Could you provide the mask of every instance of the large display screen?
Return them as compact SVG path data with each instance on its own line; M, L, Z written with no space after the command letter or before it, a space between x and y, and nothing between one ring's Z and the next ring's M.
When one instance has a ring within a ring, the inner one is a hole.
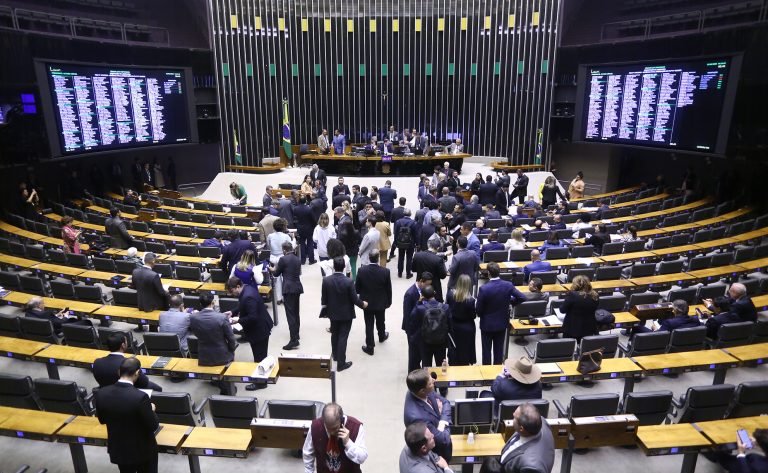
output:
M39 77L39 82L48 86L48 93L41 91L41 95L48 100L43 100L53 154L57 156L135 147L196 142L197 138L190 116L192 90L188 81L190 74L188 69L176 68L160 68L44 62L38 62L38 74L44 74L44 79Z
M578 82L579 87L574 140L667 148L713 154L724 154L738 77L741 56L682 60L652 61L628 64L581 65Z

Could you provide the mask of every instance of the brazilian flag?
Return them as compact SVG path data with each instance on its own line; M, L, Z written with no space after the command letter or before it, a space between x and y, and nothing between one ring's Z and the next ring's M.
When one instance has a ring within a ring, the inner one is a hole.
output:
M242 163L242 157L241 150L238 138L237 137L237 133L236 129L233 130L234 138L234 147L235 161L237 165L241 165Z
M282 103L283 107L282 132L282 144L289 163L293 162L292 161L291 132L289 122L288 101L287 99L283 99Z

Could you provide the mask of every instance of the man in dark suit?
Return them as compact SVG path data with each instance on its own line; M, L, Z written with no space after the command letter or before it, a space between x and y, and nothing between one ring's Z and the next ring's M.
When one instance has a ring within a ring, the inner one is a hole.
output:
M398 202L399 206L392 209L392 210L389 216L389 221L394 224L400 219L403 218L405 210L406 198L404 197L400 197ZM390 261L394 256L396 246L397 245L393 244L390 250L389 257ZM415 237L413 241L415 242Z
M460 275L465 274L470 277L473 287L476 282L476 277L480 261L476 253L467 249L467 238L461 235L457 240L458 252L453 256L449 271L449 277L447 289L449 291L454 287Z
M754 430L751 436L752 445L758 444L764 455L753 453L746 454L748 449L738 435L733 435L736 437L737 455L730 454L730 451L724 452L707 452L703 454L708 460L717 463L729 473L763 473L768 471L768 459L765 455L768 450L768 429L761 429L759 428Z
M116 208L110 208L110 217L105 220L105 231L110 237L110 246L117 249L126 249L133 245L133 240L128 232L125 224L120 217L120 211Z
M510 304L515 305L527 299L511 282L499 279L500 269L498 263L492 262L487 265L489 281L478 289L476 309L480 322L482 350L482 364L486 365L493 364L499 365L503 362L502 356L505 330L509 322L509 310ZM493 361L490 357L493 352Z
M293 203L292 199L284 196L279 199L279 205L278 216L286 220L287 224L287 228L294 228Z
M239 261L243 253L247 250L255 250L252 243L248 238L246 233L241 234L234 230L229 231L230 244L223 248L219 265L226 275L230 274L233 268Z
M137 290L137 304L139 309L146 312L150 312L158 309L167 310L169 307L169 301L170 297L163 287L159 274L153 271L157 258L154 253L148 252L144 254L144 266L134 269L132 274L131 287Z
M412 271L412 262L415 249L417 242L418 231L416 222L411 217L411 213L410 209L404 209L402 217L395 221L393 233L394 237L394 242L392 249L398 248L398 261L397 265L398 271L398 277L402 277L404 266L405 264L406 278L409 279L413 276ZM405 236L400 235L407 233L410 237L410 244L406 245L404 240Z
M368 306L364 311L366 341L362 349L366 353L372 356L374 352L374 323L378 334L379 342L382 343L389 338L389 334L386 330L385 323L385 311L392 305L392 288L390 270L379 265L379 250L374 250L369 253L369 264L360 267L355 280L355 289L360 298L368 302Z
M500 461L506 473L551 473L554 463L554 441L550 428L542 418L537 408L531 404L525 403L518 407L513 415L513 423L514 433L506 443L501 452Z
M436 293L435 297L439 302L444 302L441 281L447 276L447 272L444 259L437 254L439 250L440 243L437 239L429 240L428 251L420 251L415 254L413 258L412 267L413 271L418 275L427 272L431 273L433 277L432 281L432 285Z
M344 259L340 257L333 258L334 274L323 278L321 292L321 305L331 321L331 333L332 355L337 362L337 371L341 372L351 367L353 362L346 360L347 341L353 320L355 316L354 305L366 310L369 304L359 298L355 291L354 282L343 274L345 263Z
M509 187L501 187L496 194L495 199L495 207L501 215L507 215L509 207L513 200L509 194Z
M192 315L190 323L190 330L198 339L198 365L203 366L218 366L225 365L234 360L234 354L238 345L233 334L230 321L224 314L215 311L213 307L213 295L208 292L201 292L199 296L200 311ZM221 395L235 395L237 390L233 383L220 382Z
M453 211L455 207L457 202L456 198L449 193L450 189L447 187L443 187L442 192L442 197L438 200L439 204L439 209L442 214L449 214Z
M325 187L327 182L327 178L326 174L323 170L319 168L317 164L313 164L311 170L309 174L311 178L313 183L318 180L320 181L323 187Z
M688 315L689 307L688 303L680 299L672 301L673 309L673 317L652 322L652 327L649 328L644 325L634 327L629 331L630 337L636 333L647 333L653 331L666 331L670 332L680 328L693 328L702 325L697 315L691 316Z
M541 272L550 271L552 268L550 263L546 261L541 261L541 256L539 250L534 249L531 253L531 263L524 266L524 279L527 283L530 279L532 273L537 272Z
M527 196L527 188L529 183L529 179L527 175L525 175L521 169L517 169L517 178L513 186L513 190L511 196L512 201L517 195L520 204L524 204L524 200Z
M388 180L385 182L385 186L379 189L379 200L388 222L392 222L392 211L393 213L395 199L397 198L397 191L391 187L391 182L392 181Z
M465 206L464 210L464 214L468 221L474 221L482 217L483 212L482 207L479 202L479 198L477 195L473 195L470 199L470 202Z
M496 195L499 190L498 185L493 182L492 178L489 174L486 178L486 182L480 185L478 191L478 195L480 205L494 204L496 200Z
M303 286L301 282L301 262L294 252L291 242L284 242L282 246L284 256L279 259L277 265L269 268L274 277L283 276L282 288L284 305L290 334L290 342L282 348L285 350L292 350L299 347L300 335L300 297L303 292Z
M596 226L596 232L585 239L585 245L593 245L597 254L601 254L603 246L607 243L611 242L610 236L607 231L606 225L601 223Z
M447 399L435 392L433 379L427 369L412 370L408 375L406 381L409 392L405 394L404 411L404 424L408 426L414 422L424 422L429 430L434 436L435 444L434 451L448 462L452 459L452 445L450 433L450 426L452 422L451 405Z
M119 380L114 384L102 388L96 393L94 401L99 422L107 425L108 443L108 452L112 463L117 464L121 473L157 473L158 447L154 435L160 424L148 395L134 386L142 370L139 360L135 358L125 358L119 368Z
M72 324L93 326L91 320L79 320L75 318L67 318L68 312L66 309L56 312L45 309L44 298L37 296L33 296L25 306L25 317L48 320L52 323L54 332L59 336L62 336L62 324Z
M746 287L740 283L732 283L728 290L728 310L719 313L706 321L707 332L707 336L712 339L716 339L719 328L722 324L750 321L755 322L757 319L757 312L752 300L748 297ZM711 299L705 299L701 302L711 311L715 311L715 307Z
M432 366L441 366L445 359L449 341L447 336L440 340L428 340L428 337L422 332L424 321L433 308L435 314L439 314L445 320L448 333L452 330L451 320L452 320L450 308L448 305L440 302L435 299L435 292L433 286L425 286L421 293L421 302L415 306L407 319L407 328L409 335L409 340L418 346L421 357L422 366L425 368Z
M350 190L348 186L344 182L344 178L339 176L337 185L333 187L332 192L332 197L335 197L340 194L350 196Z
M92 371L95 379L100 387L110 386L116 383L119 379L119 369L122 363L126 358L124 354L127 349L127 341L125 337L122 333L112 333L107 340L107 347L110 352L107 356L99 358L94 361ZM162 392L162 387L149 380L146 375L140 370L137 378L134 383L135 387L141 389L149 389Z
M231 277L227 282L227 289L230 294L238 298L238 308L231 314L243 328L243 337L251 346L254 362L259 363L267 356L269 339L274 322L268 312L262 298L257 289L250 285L244 285L238 277ZM246 390L251 391L266 388L266 383L254 384L246 385Z
M307 204L307 198L301 197L298 204L293 208L294 220L296 225L298 236L298 242L301 246L301 259L300 264L304 264L309 258L309 265L315 264L315 258L314 243L312 238L314 229L318 221L314 218L312 210Z
M505 184L508 188L511 183L511 179L506 170L502 169L499 174L495 183L500 188L505 186Z

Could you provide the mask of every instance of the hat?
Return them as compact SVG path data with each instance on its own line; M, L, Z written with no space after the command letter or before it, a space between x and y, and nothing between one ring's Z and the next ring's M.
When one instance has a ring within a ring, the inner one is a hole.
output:
M530 361L527 357L524 356L517 359L507 359L504 364L505 369L508 375L514 379L524 384L532 384L538 382L541 377L541 370Z

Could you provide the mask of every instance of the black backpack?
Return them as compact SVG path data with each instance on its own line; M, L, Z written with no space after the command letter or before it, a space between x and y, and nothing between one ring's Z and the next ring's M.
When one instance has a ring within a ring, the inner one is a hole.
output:
M447 343L449 333L448 316L441 304L428 308L423 318L421 330L422 340L426 343L432 345L443 345Z
M410 227L402 226L398 230L396 237L396 245L398 248L407 249L413 247L413 240L411 231Z

